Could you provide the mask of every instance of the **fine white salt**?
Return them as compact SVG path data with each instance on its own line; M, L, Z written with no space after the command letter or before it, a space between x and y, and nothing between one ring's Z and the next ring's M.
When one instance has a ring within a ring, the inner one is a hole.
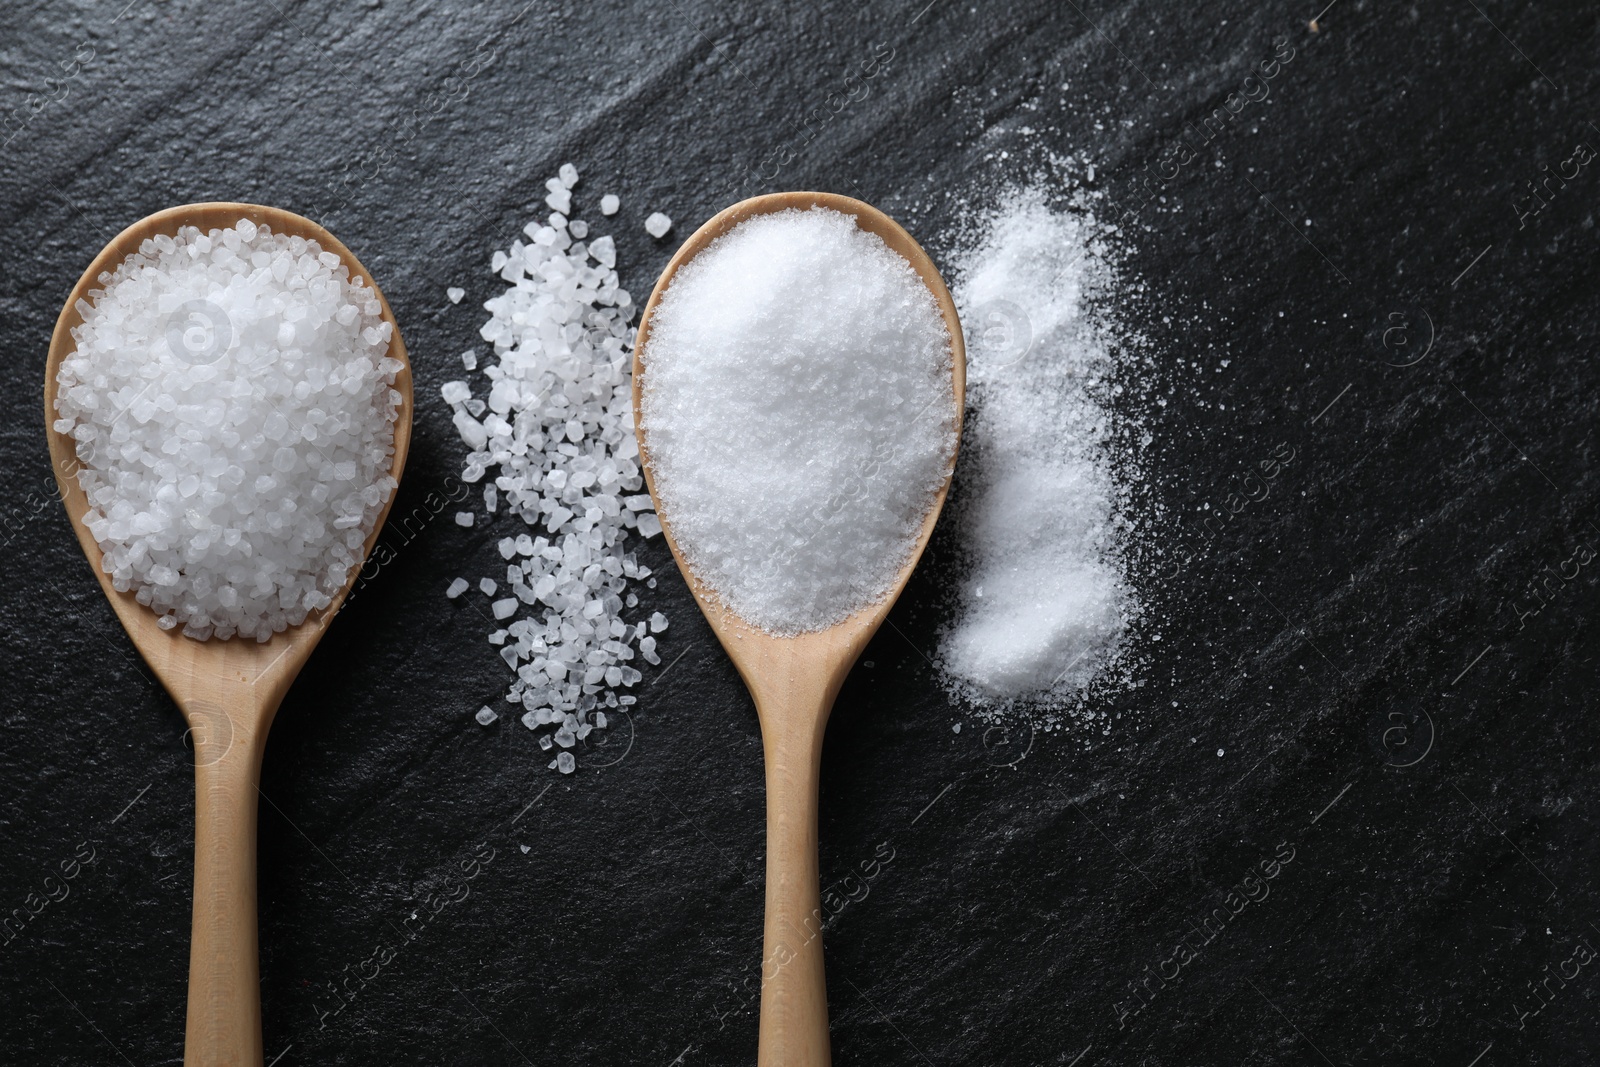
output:
M651 572L628 548L631 534L659 532L638 464L631 400L632 297L619 283L612 237L593 237L583 220L569 219L578 172L567 164L546 185L554 213L544 222L530 222L508 249L494 252L489 264L508 288L483 305L490 314L479 335L493 346L493 357L464 364L480 370L487 398L475 397L468 381L447 382L440 391L467 450L462 478L471 484L489 479L483 490L488 522L512 522L521 532L499 537L495 574L505 580L507 595L490 603L498 625L487 637L514 675L505 699L523 707L522 724L541 732L541 748L566 740L554 768L570 774L577 764L572 748L605 722L601 709L634 703L617 692L638 683L643 675L631 665L647 626L624 617L639 603L628 582L648 579ZM502 586L486 575L478 587L491 598Z
M1057 210L1039 187L1011 193L979 223L979 231L955 259L955 294L968 339L969 415L964 456L950 500L964 573L954 619L942 636L938 658L953 689L989 709L1030 702L1060 709L1101 679L1125 652L1125 633L1140 609L1125 577L1130 524L1124 514L1126 459L1114 455L1109 404L1119 338L1104 308L1117 295L1118 277L1112 246L1087 205Z
M937 304L908 262L846 215L817 208L754 216L720 237L678 271L652 317L641 410L657 489L689 566L737 616L773 633L790 634L826 628L886 595L908 559L927 511L948 473L956 440L950 340Z
M373 289L315 241L278 234L242 218L234 227L203 232L193 226L146 240L77 305L84 322L72 332L76 347L60 364L54 428L77 441L78 479L92 506L83 519L102 550L111 581L190 638L268 637L329 606L361 561L366 539L397 484L390 475L400 395L391 385L402 364L386 355L392 332Z

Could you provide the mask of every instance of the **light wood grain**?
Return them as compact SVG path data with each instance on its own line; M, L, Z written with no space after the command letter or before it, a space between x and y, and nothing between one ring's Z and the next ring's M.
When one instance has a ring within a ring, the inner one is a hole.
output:
M951 335L957 440L966 386L964 341L955 306L937 269L911 236L891 218L864 202L831 193L796 192L755 197L723 210L694 233L674 255L659 279L641 318L634 354L633 402L643 469L668 543L698 603L753 696L761 725L766 761L767 821L766 900L758 1067L825 1067L831 1060L822 946L817 817L821 749L828 716L844 679L910 577L932 533L948 491L949 473L929 509L914 549L888 596L825 631L787 637L772 635L735 616L695 574L673 536L670 512L658 498L650 461L648 431L639 415L642 391L648 389L648 350L651 316L679 267L749 216L817 205L854 216L860 228L877 235L911 264L935 298Z
M320 226L286 210L240 203L206 203L170 208L129 226L96 257L75 287L58 319L50 346L44 391L46 431L56 479L72 525L97 578L132 640L185 716L193 743L196 785L196 828L193 918L185 1050L186 1067L255 1067L263 1062L256 912L256 831L259 773L268 730L283 697L350 592L362 568L352 568L350 582L329 607L261 644L252 638L198 642L157 626L157 616L128 592L117 592L102 565L102 552L83 520L90 507L77 479L78 460L72 439L54 430L57 375L62 359L75 348L70 331L82 322L75 305L146 238L191 225L204 229L233 226L242 217L277 232L309 238L340 256L352 275L366 278L393 330L388 354L404 364L393 386L402 395L391 472L398 481L403 471L411 437L412 377L397 321L377 285L349 249ZM364 548L370 553L390 509L386 504Z

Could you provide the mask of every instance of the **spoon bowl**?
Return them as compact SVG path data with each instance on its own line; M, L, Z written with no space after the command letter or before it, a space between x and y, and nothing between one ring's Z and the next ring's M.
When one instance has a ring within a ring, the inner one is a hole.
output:
M388 355L403 363L393 385L401 397L395 428L391 475L399 481L410 446L413 378L395 317L378 286L349 249L318 224L282 209L241 203L213 202L169 208L132 224L101 251L78 281L58 318L50 344L44 391L46 433L58 487L77 537L109 601L135 645L185 716L193 746L196 778L196 832L193 923L185 1046L185 1065L258 1065L263 1063L256 914L256 827L259 772L268 730L283 697L354 586L362 568L351 568L350 579L329 606L261 643L252 638L197 641L157 626L157 614L138 602L133 591L117 591L104 567L102 550L83 519L91 508L76 476L80 463L73 438L54 429L58 370L75 345L71 332L83 322L77 306L98 281L147 239L191 225L207 231L248 219L273 231L315 240L370 286L392 331ZM396 495L392 492L363 548L370 554Z
M821 934L823 919L819 889L817 812L820 759L827 718L845 677L904 589L931 535L948 492L955 457L924 518L913 549L887 595L826 629L790 636L776 636L738 617L695 572L674 536L670 514L657 493L640 401L648 383L648 350L652 315L680 267L751 216L817 206L853 216L859 228L876 235L911 265L935 299L950 334L957 444L965 395L965 351L958 313L938 270L913 238L889 216L861 201L834 193L791 192L749 198L718 213L688 238L665 267L644 310L634 350L633 406L642 466L665 538L695 598L754 698L765 749L767 801L766 897L758 1064L762 1067L821 1067L831 1062Z

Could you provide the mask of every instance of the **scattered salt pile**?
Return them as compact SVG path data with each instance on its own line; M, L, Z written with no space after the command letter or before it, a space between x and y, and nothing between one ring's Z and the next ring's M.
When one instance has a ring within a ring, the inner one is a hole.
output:
M942 636L939 658L953 689L993 709L1022 702L1064 706L1101 678L1124 654L1126 631L1140 610L1125 578L1129 524L1123 516L1125 493L1111 445L1112 415L1106 406L1117 357L1113 330L1098 309L1115 291L1118 276L1105 233L1084 204L1071 211L1054 211L1039 188L1012 193L982 223L979 234L957 258L955 295L968 337L969 422L951 502L965 568L955 619Z
M492 517L503 507L525 524L524 531L498 540L507 591L497 599L498 583L487 576L477 584L500 623L488 638L516 675L506 699L523 707L522 723L530 729L557 727L540 737L541 748L561 748L549 766L569 774L577 767L571 749L608 721L603 709L635 704L635 697L617 694L642 678L630 663L636 654L657 665L656 637L668 624L658 612L645 621L624 621L639 602L628 581L655 580L625 547L632 530L648 538L660 532L638 465L631 406L632 297L619 284L614 241L608 236L590 238L587 223L567 218L579 172L568 163L547 185L552 213L545 223L531 222L508 250L494 252L490 266L509 287L484 305L491 315L479 332L496 357L481 370L489 385L487 399L474 397L468 381L447 381L441 390L468 451L462 478L474 484L497 472L481 493L485 511ZM445 592L454 599L467 592L469 584L458 577ZM476 351L462 357L468 371L480 367ZM485 726L496 719L492 711L476 716Z
M130 591L160 616L159 625L197 639L271 636L331 603L362 559L365 540L396 485L390 473L400 395L391 386L402 364L386 355L392 333L373 290L315 241L278 234L242 218L234 227L202 233L194 226L146 240L77 305L84 323L72 332L77 348L60 364L55 429L76 439L80 483L91 505L86 520L117 590Z
M679 270L653 314L645 368L642 412L656 489L673 524L674 537L696 574L740 617L773 633L808 632L833 624L885 595L912 551L923 519L948 472L956 439L949 337L936 303L909 264L878 237L860 229L850 216L815 207L755 216L719 238Z

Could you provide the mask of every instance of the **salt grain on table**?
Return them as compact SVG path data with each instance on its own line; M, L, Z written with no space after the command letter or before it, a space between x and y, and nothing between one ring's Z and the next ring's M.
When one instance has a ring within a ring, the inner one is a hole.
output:
M1125 576L1130 527L1123 512L1129 456L1116 456L1109 430L1115 417L1102 401L1123 350L1103 305L1117 295L1119 281L1109 238L1087 209L1053 208L1043 187L1012 192L981 218L981 231L957 257L955 296L970 338L968 452L951 493L957 565L964 572L953 619L944 632L937 657L952 689L992 713L1026 702L1043 707L1042 724L1057 725L1061 710L1111 672L1125 652L1127 631L1140 609Z
M578 171L565 164L546 185L552 216L529 224L508 250L494 252L489 266L508 287L484 305L491 315L479 333L493 348L493 357L480 363L475 353L466 369L480 368L488 387L486 399L475 398L467 381L448 382L440 389L467 450L462 480L484 482L485 507L491 516L508 510L532 531L500 538L497 545L510 595L491 602L492 615L503 624L488 636L515 675L506 699L523 707L522 722L532 730L558 724L575 743L603 721L599 709L633 702L617 691L638 683L642 675L632 665L642 628L622 617L636 601L627 584L650 577L626 544L631 534L659 532L652 512L622 503L643 493L631 412L632 297L618 282L614 241L608 236L589 238L589 225L570 219ZM565 749L555 768L570 774L577 762ZM499 583L484 577L479 588L492 597Z

